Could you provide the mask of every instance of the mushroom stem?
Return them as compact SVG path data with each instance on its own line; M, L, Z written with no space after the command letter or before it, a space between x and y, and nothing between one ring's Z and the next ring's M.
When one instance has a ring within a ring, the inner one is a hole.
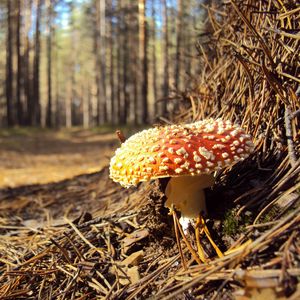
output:
M197 219L195 229L198 253L201 261L206 262L204 251L200 242L200 233L204 232L219 257L224 256L211 237L204 220L202 216L202 212L206 213L206 207L204 189L213 185L214 183L214 176L205 174L198 176L192 176L172 177L167 185L165 193L167 197L166 205L172 212L174 207L181 212L181 218L178 220L183 230L182 235L186 233L190 222L194 219Z
M205 174L198 176L190 176L172 177L167 185L165 193L167 197L167 200L165 204L166 207L171 208L173 204L176 209L181 212L181 218L184 224L185 223L185 219L189 220L198 217L201 212L206 213L206 207L204 190L202 189L212 186L214 183L214 176L212 175Z

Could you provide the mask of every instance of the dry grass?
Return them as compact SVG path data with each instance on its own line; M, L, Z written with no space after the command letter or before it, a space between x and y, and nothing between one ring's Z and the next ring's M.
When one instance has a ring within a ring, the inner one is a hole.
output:
M180 100L180 112L173 121L178 122L195 120L207 117L220 117L240 123L254 138L256 147L253 155L243 162L219 174L216 186L208 194L208 199L215 211L211 213L220 223L209 224L223 248L236 248L245 245L217 260L213 255L207 264L199 265L192 259L187 249L182 244L189 267L186 271L182 267L171 227L171 222L162 206L164 198L157 183L143 184L133 191L122 190L116 186L111 186L111 192L105 193L108 182L98 188L95 199L100 202L104 194L106 201L113 201L112 210L90 209L92 216L75 220L71 215L55 226L50 222L48 226L25 226L26 214L16 217L14 223L2 211L1 228L4 236L1 240L0 293L2 299L141 299L153 297L160 299L291 299L300 299L299 279L300 273L300 218L299 193L300 187L299 102L299 10L296 1L246 1L224 1L218 6L208 8L211 30L207 44L199 46L200 60L203 71L194 88L183 93L176 98ZM85 177L85 187L80 190L88 202L96 189L95 183L107 180L104 170L95 181L90 177ZM36 190L23 195L25 213L32 210L33 200L27 198L38 194ZM81 199L76 192L65 198ZM19 209L11 209L10 214L20 215ZM76 183L72 181L61 188L66 189ZM4 193L4 199L9 199L9 195ZM209 255L211 250L205 246Z

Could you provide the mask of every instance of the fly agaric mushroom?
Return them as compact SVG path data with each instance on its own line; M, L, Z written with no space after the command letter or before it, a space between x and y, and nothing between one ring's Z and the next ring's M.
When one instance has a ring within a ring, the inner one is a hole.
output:
M188 221L198 217L201 212L206 212L205 197L203 189L211 186L215 183L213 173L222 168L227 167L249 156L254 147L251 137L240 127L228 121L209 119L189 124L164 126L141 131L127 139L116 152L110 163L110 176L115 182L119 182L123 187L129 187L143 181L159 178L171 177L165 191L167 198L166 205L170 210L173 206L181 212L180 222L185 228Z

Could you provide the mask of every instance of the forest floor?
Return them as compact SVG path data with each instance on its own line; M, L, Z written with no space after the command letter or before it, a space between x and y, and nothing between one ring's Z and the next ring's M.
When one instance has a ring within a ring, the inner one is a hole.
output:
M18 129L13 130L4 130L0 131L0 188L9 187L13 188L21 185L42 184L53 182L57 182L81 174L86 174L95 172L102 169L107 164L118 142L115 134L111 132L105 132L100 134L95 131L79 129L55 131L26 129Z
M253 180L261 187L264 181L259 177L265 170L251 172L250 161L239 168L242 173L244 165L250 171L245 179L234 175L227 178L229 188L220 184L207 194L216 211L211 217L216 217L214 222L208 220L208 225L216 240L225 250L237 245L245 245L223 258L217 258L210 244L202 238L203 245L210 258L207 263L197 263L181 239L185 263L190 267L185 268L180 258L174 234L172 218L164 207L164 181L154 181L141 184L134 188L126 189L109 179L108 161L119 143L112 132L97 132L84 130L60 131L25 130L0 132L0 172L1 176L0 197L0 299L110 299L148 299L155 295L155 299L204 299L235 299L239 300L262 299L299 299L300 287L295 277L300 275L296 253L298 248L291 245L298 241L300 207L289 209L288 215L260 227L250 226L245 232L235 233L233 237L226 235L221 239L222 229L225 225L224 218L228 221L235 221L224 216L222 221L217 215L228 206L231 198L235 199L245 192L240 187L248 187ZM289 255L289 261L284 274L279 264ZM196 250L194 230L188 233L189 240ZM228 204L214 205L221 199L227 199ZM271 287L280 286L277 290L268 288L271 281ZM239 225L236 220L230 227ZM205 277L206 285L201 283ZM271 229L268 224L275 224ZM265 245L272 245L271 250ZM231 186L235 187L233 195Z

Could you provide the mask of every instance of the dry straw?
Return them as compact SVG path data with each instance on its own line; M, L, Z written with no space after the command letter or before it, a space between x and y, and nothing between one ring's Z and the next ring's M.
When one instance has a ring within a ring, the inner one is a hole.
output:
M8 220L9 210L18 211L9 205L1 211L0 272L0 299L143 299L147 298L166 299L186 298L201 299L250 299L256 296L281 299L299 299L299 285L296 280L300 275L300 245L299 190L300 157L299 134L300 84L299 45L300 41L299 10L297 1L270 0L266 1L218 1L218 5L205 7L208 11L209 33L206 37L206 42L197 46L202 73L196 78L194 87L177 96L181 105L174 122L197 120L208 117L220 117L240 123L254 138L256 146L255 153L244 162L220 174L215 194L229 197L234 208L233 217L241 223L250 211L252 218L234 238L237 242L226 242L236 248L248 240L245 246L219 259L211 259L210 263L199 265L192 259L187 248L182 248L188 262L188 270L182 267L173 236L159 214L160 207L148 205L140 211L146 194L161 203L162 197L156 185L143 185L135 192L124 192L110 188L105 195L97 195L96 200L111 201L117 210L118 201L123 201L116 214L74 221L67 217L63 223L55 226L50 219L47 227L24 226L21 219ZM63 196L74 199L91 197L98 180L106 180L107 173L102 173L98 177L86 178L85 189ZM21 198L24 208L35 202L28 196L36 195L36 191L32 191Z

